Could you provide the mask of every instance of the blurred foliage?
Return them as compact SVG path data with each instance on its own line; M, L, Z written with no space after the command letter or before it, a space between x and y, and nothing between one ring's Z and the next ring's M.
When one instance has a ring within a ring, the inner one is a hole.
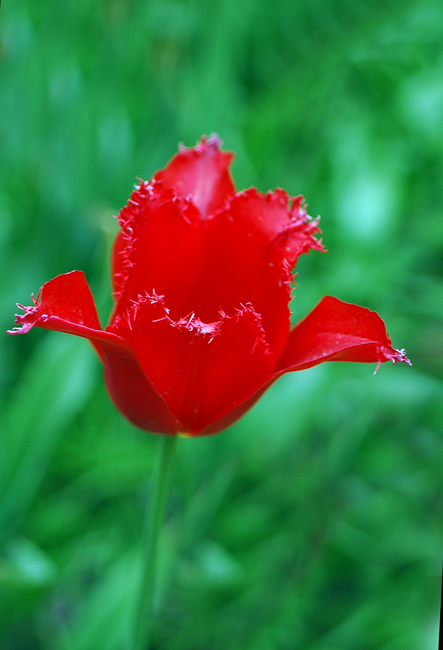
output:
M162 539L161 577L153 648L160 650L432 650L437 647L443 532L443 7L440 0L303 0L291 3L280 0L63 0L3 0L0 13L0 314L2 332L12 325L15 301L29 305L29 294L55 275L77 268L87 272L104 322L110 310L109 249L117 226L112 217L125 203L138 176L147 179L170 159L180 141L191 147L203 133L217 132L237 155L232 171L239 188L255 185L264 191L279 186L308 198L311 214L321 213L327 256L314 253L301 260L293 312L298 320L326 293L376 309L386 321L395 346L406 347L414 368L383 366L374 379L368 366L330 364L281 379L243 420L217 437L181 441L170 508ZM137 574L137 550L157 438L131 428L109 403L94 353L84 341L37 330L25 337L1 337L0 538L0 647L5 650L121 650Z

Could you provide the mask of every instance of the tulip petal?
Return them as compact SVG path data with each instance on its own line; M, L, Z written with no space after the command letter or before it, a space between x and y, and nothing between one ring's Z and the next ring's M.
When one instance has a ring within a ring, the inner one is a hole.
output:
M378 364L390 360L394 363L403 361L410 364L403 350L393 349L383 321L376 312L353 304L343 302L332 296L326 296L320 302L307 316L292 329L285 349L276 367L276 372L280 374L290 371L306 369L326 361L374 362Z
M126 345L107 342L99 343L103 353L104 371L105 382L109 393L114 403L122 414L134 425L146 431L175 435L183 430L182 424L175 418L166 402L159 394L151 382L144 373L134 352Z
M194 313L177 321L171 318L163 297L154 293L140 298L130 311L117 318L109 330L117 333L127 340L136 353L143 371L168 404L171 411L182 424L182 431L196 433L201 431L223 411L234 409L251 386L262 384L272 373L275 361L265 340L260 318L249 305L244 306L233 316L220 315L220 321L205 324Z
M319 231L317 220L312 221L304 209L302 196L293 198L281 189L263 196L253 188L234 196L223 210L219 212L208 226L204 260L198 284L199 292L193 296L194 309L204 318L210 318L216 309L222 307L228 314L239 304L251 303L261 316L267 340L276 359L280 356L286 343L290 327L290 314L288 305L291 291L292 270L301 254L313 249L322 250L322 244L314 237Z
M204 136L196 146L192 148L181 147L179 153L174 156L165 168L157 173L154 178L161 183L163 188L173 190L176 195L183 198L192 197L192 202L198 209L203 220L223 206L227 199L236 192L229 170L234 154L220 151L221 140L214 134L208 139Z
M206 218L219 210L234 193L235 189L228 169L234 154L219 151L220 141L215 135L208 139L203 138L195 148L187 149L183 147L164 170L160 170L149 183L141 181L132 194L126 206L120 211L119 220L121 230L114 243L112 259L113 292L119 300L115 313L123 313L139 292L153 287L171 297L170 309L175 309L177 317L189 310L182 308L185 299L189 304L188 294L177 290L177 273L183 277L182 287L193 287L205 257L203 244ZM173 295L178 298L178 304L173 304Z
M26 333L34 326L89 337L88 332L101 331L101 328L94 300L83 273L79 271L74 271L59 276L44 284L38 293L33 306L29 307L18 306L26 311L24 315L16 315L15 324L21 326L8 333Z
M103 362L105 379L111 397L121 412L132 422L143 429L165 433L176 433L181 430L181 426L173 416L165 402L154 388L141 369L134 353L126 341L114 333L102 331L93 298L83 273L78 270L57 277L42 286L33 307L22 307L25 311L25 315L17 315L15 324L22 326L8 333L26 333L34 326L76 335L89 339Z
M191 311L192 295L202 270L202 264L205 259L205 229L201 228L201 223L195 223L196 209L191 205L172 200L169 194L155 195L151 186L143 183L132 195L128 205L120 212L119 219L122 230L115 243L113 254L114 288L118 299L114 316L122 315L138 300L138 296L154 289L161 295L168 295L168 306L171 310L173 318L177 319ZM212 315L208 321L216 319L219 305Z

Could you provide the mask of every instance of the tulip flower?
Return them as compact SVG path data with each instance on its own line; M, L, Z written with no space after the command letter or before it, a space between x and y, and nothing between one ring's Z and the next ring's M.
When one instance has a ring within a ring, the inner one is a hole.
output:
M394 350L382 320L374 311L327 296L303 319L291 329L289 305L294 270L298 257L312 249L322 251L317 220L309 218L301 196L291 197L281 188L263 195L253 188L237 192L228 169L234 154L221 151L218 137L203 138L194 148L182 147L165 168L157 172L149 182L141 181L118 216L120 228L112 253L112 276L115 305L107 327L102 331L91 292L82 272L74 271L57 277L42 286L32 307L21 307L25 313L17 316L15 333L26 333L34 326L89 338L104 366L104 378L112 400L123 415L135 425L148 431L169 434L207 435L221 431L242 416L274 381L285 373L305 369L327 361L382 362L409 362L403 350Z

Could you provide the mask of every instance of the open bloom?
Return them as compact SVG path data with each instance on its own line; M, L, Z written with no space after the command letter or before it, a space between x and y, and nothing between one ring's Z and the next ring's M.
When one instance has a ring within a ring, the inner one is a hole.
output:
M102 360L107 388L117 408L135 425L148 431L171 434L186 432L195 436L215 433L230 425L249 409L269 385L286 372L305 369L326 361L383 362L408 362L403 350L393 349L382 319L373 311L327 296L291 330L289 306L293 270L299 256L311 249L321 250L318 225L304 210L302 197L290 197L281 188L263 195L253 188L237 193L228 168L234 155L220 150L220 140L213 135L189 149L182 147L169 164L149 181L140 183L119 215L120 230L113 248L112 271L115 305L108 326L102 331L92 295L82 272L75 271L57 277L42 286L32 307L21 307L26 313L16 316L17 332L25 333L35 326L88 338Z

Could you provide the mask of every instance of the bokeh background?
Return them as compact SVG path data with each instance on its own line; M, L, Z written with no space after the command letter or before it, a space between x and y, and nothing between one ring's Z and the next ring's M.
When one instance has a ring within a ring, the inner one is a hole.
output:
M0 331L12 327L15 303L30 304L29 295L55 275L75 269L84 270L96 297L103 324L110 310L109 252L117 224L113 217L126 202L137 177L147 179L170 159L180 141L191 147L203 133L217 132L236 155L232 170L238 187L256 186L263 191L280 186L307 199L311 215L320 214L327 254L313 253L300 259L293 310L298 321L327 293L376 309L386 321L395 347L405 347L414 367L384 365L374 378L369 365L328 364L281 379L239 423L216 437L180 441L172 494L163 536L154 649L168 650L437 650L443 543L443 6L440 0L243 0L2 0L0 16ZM0 540L0 648L10 650L120 650L135 586L137 550L157 439L131 427L111 405L102 382L100 365L86 341L37 329L23 338L1 335Z

